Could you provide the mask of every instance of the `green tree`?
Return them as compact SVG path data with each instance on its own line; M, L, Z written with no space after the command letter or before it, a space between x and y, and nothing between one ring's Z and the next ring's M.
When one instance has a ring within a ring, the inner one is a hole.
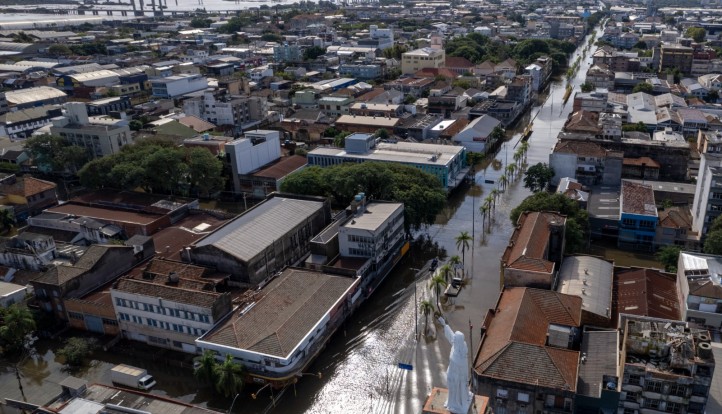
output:
M704 41L707 33L705 29L701 27L691 27L687 29L685 34L687 38L692 38L696 43L700 43Z
M0 210L0 228L4 234L11 229L16 224L12 209L10 208L4 208Z
M703 253L718 255L722 255L722 233L721 229L716 231L712 231L707 233L704 243L703 248Z
M82 147L71 145L61 137L49 135L40 135L28 139L23 143L31 156L35 165L42 169L57 172L67 172L76 173L79 168L85 164L88 159L87 151Z
M47 54L52 57L58 58L59 57L71 56L73 51L65 45L61 44L54 44L49 46L47 50Z
M458 255L454 255L450 257L448 261L448 264L454 271L455 276L457 273L458 266L463 264L462 260Z
M97 341L93 338L70 337L72 338L67 339L64 346L57 351L56 354L64 359L66 365L75 366L79 366L83 364L97 346Z
M139 120L131 120L129 123L129 128L133 131L137 131L141 129L142 129L143 125Z
M20 376L19 365L28 353L31 342L30 335L36 328L36 324L32 314L27 307L17 304L13 304L6 308L0 308L0 352L5 359L12 362L19 389L24 400L26 400Z
M434 311L433 303L427 300L422 300L419 305L420 309L420 313L424 316L425 320L424 329L424 334L426 335L428 331L428 325L429 315L433 315Z
M434 224L437 215L446 206L446 194L437 177L410 166L386 163L366 162L368 163L351 163L335 165L324 168L313 166L291 175L285 179L281 186L282 192L330 197L335 206L342 208L348 205L354 196L360 191L365 192L370 199L394 201L404 203L404 219L406 230L419 228L423 225Z
M532 166L527 169L524 178L524 186L534 192L545 191L554 175L554 169L546 164L541 162Z
M653 92L653 86L649 83L645 82L641 82L634 86L634 87L632 91L634 93L641 92L648 93L648 94Z
M219 365L214 352L210 350L205 350L198 360L198 364L194 369L194 375L197 379L210 385L214 385L217 383L218 365Z
M664 270L668 272L676 272L677 268L678 258L681 251L681 246L669 245L660 248L656 253L656 259L664 265Z
M648 48L646 43L643 41L638 41L633 47L633 49L636 49L645 50Z
M200 197L208 197L212 194L223 189L224 184L224 180L222 176L223 163L209 151L203 148L193 148L188 151L186 161L188 168L188 176L191 187Z
M566 224L565 238L566 242L566 253L573 253L583 251L586 245L586 240L589 229L589 220L587 211L580 208L578 203L562 194L556 193L540 192L528 197L513 209L510 216L512 223L516 225L522 212L528 211L533 212L540 212L545 211L558 212L567 217Z
M438 271L439 273L444 279L448 284L449 280L449 279L453 271L452 267L447 263L440 267Z
M197 16L192 18L190 22L190 26L194 28L207 28L211 26L212 20L206 17L201 16Z
M707 103L708 102L715 103L719 100L719 93L718 91L713 89L713 90L708 91L706 98Z
M244 383L244 375L245 377L244 367L240 364L234 361L233 356L227 353L225 360L217 366L216 373L216 390L226 398L231 397L242 390Z
M594 86L592 83L588 82L584 82L584 83L580 85L581 91L585 93L586 93L590 92L594 90Z
M305 61L314 60L323 55L327 52L324 48L317 46L312 46L305 49L304 48L303 55L303 60Z
M382 129L378 129L375 133L376 136L381 139L388 139L389 137L389 131L384 128L380 128Z
M465 251L471 247L471 243L473 243L473 239L471 235L466 231L461 231L455 238L456 248L461 251L462 255L462 265L465 270Z
M442 275L438 274L434 275L429 283L429 288L435 292L436 298L437 308L440 314L441 313L440 302L440 298L443 290L448 284Z
M626 124L622 126L622 130L626 132L639 132L648 133L649 131L646 125L641 121L637 122L639 123L633 124Z

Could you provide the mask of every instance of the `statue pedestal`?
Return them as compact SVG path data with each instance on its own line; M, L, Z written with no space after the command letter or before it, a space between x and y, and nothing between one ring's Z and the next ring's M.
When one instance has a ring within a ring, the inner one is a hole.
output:
M452 413L443 406L447 400L448 390L444 388L433 388L430 395L427 398L423 408L422 414L485 414L487 411L489 398L475 394L473 397L472 403L466 413Z

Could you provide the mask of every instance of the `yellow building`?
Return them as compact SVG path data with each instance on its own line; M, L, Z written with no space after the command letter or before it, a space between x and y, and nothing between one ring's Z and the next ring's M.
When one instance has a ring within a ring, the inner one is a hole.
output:
M431 68L440 68L444 66L445 62L445 52L443 48L439 49L430 47L426 47L408 52L402 54L402 62L401 69L403 74L413 74L422 69Z

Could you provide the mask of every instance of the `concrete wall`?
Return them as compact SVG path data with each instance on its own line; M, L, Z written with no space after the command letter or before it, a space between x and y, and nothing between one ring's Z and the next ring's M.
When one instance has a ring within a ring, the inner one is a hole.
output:
M515 269L506 267L504 270L504 287L531 287L545 289L551 289L554 277L554 273L544 273Z

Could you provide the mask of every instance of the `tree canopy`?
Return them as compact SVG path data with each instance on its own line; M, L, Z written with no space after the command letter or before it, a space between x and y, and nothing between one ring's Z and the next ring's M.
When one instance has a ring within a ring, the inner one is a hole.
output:
M88 160L88 154L85 148L69 144L67 141L60 137L49 135L42 135L29 138L25 141L25 147L28 151L33 159L34 164L44 170L48 170L56 172L66 172L76 173Z
M717 216L712 222L704 238L703 252L709 254L722 255L722 216Z
M396 164L367 162L357 164L353 163L341 164L324 168L312 166L290 176L282 183L281 191L291 193L330 197L336 206L346 207L358 192L364 192L369 199L402 202L405 206L405 225L407 229L417 229L424 225L430 225L434 223L437 215L446 204L446 194L437 177L409 166Z
M700 43L704 41L707 33L705 29L701 27L691 27L687 29L686 34L685 32L686 37L692 38L695 42Z
M112 188L131 190L141 187L144 191L153 193L185 195L190 194L206 197L215 192L223 189L222 162L207 150L203 148L194 148L176 147L168 142L150 140L123 147L119 153L94 160L86 164L79 172L80 182L88 188Z
M634 87L632 91L634 93L641 92L648 93L652 93L653 91L653 86L649 83L645 82L641 82L634 86Z
M540 162L528 168L524 177L524 186L534 192L544 191L546 189L554 175L554 169L546 164Z
M589 223L588 212L580 207L578 203L562 194L557 193L539 192L527 198L520 204L512 210L510 217L513 223L516 224L521 214L526 211L540 212L544 211L557 212L567 217L565 236L566 240L566 253L576 253L584 250L589 227Z
M656 253L655 258L664 266L664 270L668 272L676 272L677 268L678 258L681 251L681 246L670 245L661 247Z

